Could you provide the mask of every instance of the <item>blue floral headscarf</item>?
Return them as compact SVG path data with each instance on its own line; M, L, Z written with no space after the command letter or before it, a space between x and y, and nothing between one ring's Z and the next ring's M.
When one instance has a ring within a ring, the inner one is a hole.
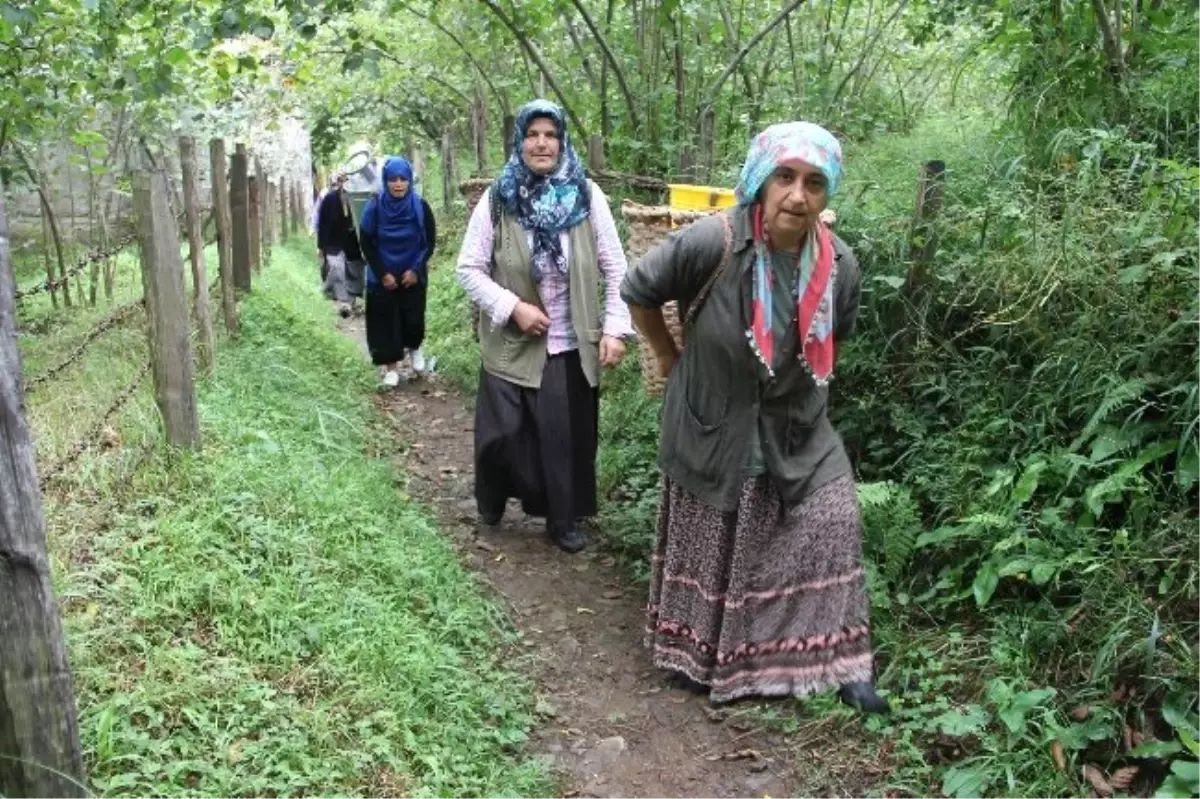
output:
M533 233L531 275L538 284L547 270L552 268L564 275L567 271L567 263L558 234L584 221L590 213L590 192L585 171L566 130L563 110L554 103L539 98L521 108L515 121L511 154L502 172L492 187L492 199L501 204L505 212L514 215L521 227ZM561 146L558 166L548 175L535 174L526 164L522 155L525 136L531 123L538 118L547 118L555 124Z

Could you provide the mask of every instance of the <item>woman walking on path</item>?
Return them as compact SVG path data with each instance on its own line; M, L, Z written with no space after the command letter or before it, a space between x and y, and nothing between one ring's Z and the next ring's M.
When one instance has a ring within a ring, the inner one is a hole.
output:
M587 546L577 521L595 514L599 368L619 364L625 349L624 339L633 334L629 312L618 293L627 264L604 192L588 179L567 134L562 109L548 101L536 100L522 108L516 120L512 153L501 175L482 196L472 215L458 262L459 280L471 300L482 309L478 330L482 360L475 423L475 497L482 520L490 526L500 523L508 498L519 498L527 515L545 517L548 534L561 549L574 553ZM597 288L602 281L606 290L602 299Z
M657 666L674 671L686 685L706 688L715 703L745 696L800 696L838 686L842 700L870 713L889 709L874 687L856 491L848 457L825 412L837 343L852 335L858 308L862 279L853 253L819 219L837 186L843 158L838 140L818 125L801 122L771 126L753 140L736 190L737 206L672 234L628 273L621 292L668 379L658 463L664 475L645 640ZM686 345L679 353L659 309L675 299L685 320Z
M326 296L337 303L339 313L344 318L349 317L354 311L358 297L362 295L362 278L363 266L361 250L350 212L344 187L348 176L339 172L334 178L332 187L317 207L317 253L322 272L323 288Z
M406 351L411 355L412 369L420 375L427 367L421 347L424 338L428 265L436 246L436 222L430 206L413 188L413 172L408 160L393 156L385 162L383 170L383 190L365 206L359 228L359 239L363 255L369 266L367 274L366 328L368 345L373 362L384 368L383 385L394 388L400 381L398 366Z

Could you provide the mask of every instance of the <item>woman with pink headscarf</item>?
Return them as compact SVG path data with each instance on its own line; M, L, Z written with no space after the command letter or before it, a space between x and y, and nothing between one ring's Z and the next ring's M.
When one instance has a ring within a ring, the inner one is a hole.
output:
M657 666L673 671L678 681L718 702L749 696L800 696L836 687L842 700L865 712L886 712L889 706L874 690L858 504L851 464L826 412L837 344L854 332L862 280L853 252L823 223L821 215L838 185L843 157L836 137L814 123L798 122L774 125L753 139L736 191L737 205L673 233L626 275L620 291L632 314L667 380L658 463L664 476L645 638ZM687 344L680 353L665 324L660 307L670 300L678 302Z

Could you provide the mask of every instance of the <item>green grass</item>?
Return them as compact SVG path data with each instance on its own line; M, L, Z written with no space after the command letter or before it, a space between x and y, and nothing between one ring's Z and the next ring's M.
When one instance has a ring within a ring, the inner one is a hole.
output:
M48 527L78 695L82 734L93 790L100 795L540 795L553 791L548 777L521 749L533 720L530 686L506 661L515 634L424 510L402 494L403 477L389 460L398 447L371 408L372 373L352 343L333 332L331 307L318 294L304 242L276 254L242 307L243 334L238 342L219 341L216 375L199 390L204 449L195 455L157 453L133 476L93 453L48 498ZM156 421L142 396L117 424L121 438L153 438ZM91 369L120 366L114 353L97 349ZM49 392L43 402L68 404L69 387Z

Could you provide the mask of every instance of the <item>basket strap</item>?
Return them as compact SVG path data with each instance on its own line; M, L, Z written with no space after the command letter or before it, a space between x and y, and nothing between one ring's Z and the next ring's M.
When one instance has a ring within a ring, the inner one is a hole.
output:
M722 211L718 215L722 221L724 242L721 260L691 303L688 309L682 325L685 329L690 326L712 288L728 266L732 257L732 232L728 214Z

